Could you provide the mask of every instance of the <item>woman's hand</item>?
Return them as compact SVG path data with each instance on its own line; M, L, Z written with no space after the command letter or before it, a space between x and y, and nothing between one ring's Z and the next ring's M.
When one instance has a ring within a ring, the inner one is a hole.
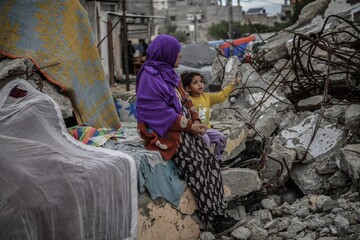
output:
M206 131L207 128L206 127L204 124L197 123L193 123L191 127L190 132L195 135L199 134L203 135Z

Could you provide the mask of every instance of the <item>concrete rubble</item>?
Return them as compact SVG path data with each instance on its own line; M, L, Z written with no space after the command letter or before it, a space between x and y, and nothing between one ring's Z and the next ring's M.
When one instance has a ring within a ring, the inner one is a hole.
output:
M65 119L73 116L73 108L71 102L69 98L61 94L59 89L53 84L45 80L41 77L33 63L28 59L23 58L17 59L12 59L6 58L0 62L0 89L13 79L20 78L29 81L35 88L48 95L59 105L62 114Z
M225 86L237 76L241 76L242 83L231 94L229 101L214 106L212 113L212 122L215 128L222 130L227 135L228 141L222 158L231 168L222 171L226 199L228 203L227 213L236 218L246 220L244 224L226 236L216 236L211 232L212 228L193 217L200 227L201 234L188 239L274 239L295 239L300 240L327 239L359 239L360 231L360 198L359 191L360 161L359 136L360 119L359 114L360 92L359 77L360 49L357 45L360 41L359 20L360 4L351 4L341 1L324 0L314 2L304 9L297 23L273 37L254 54L252 64L241 64L235 56L227 59L220 56L214 60L212 71L212 82ZM326 42L327 49L319 42ZM153 221L163 221L158 218Z
M262 183L261 188L245 195L240 193L232 199L231 207L245 206L247 222L227 236L214 236L214 239L346 239L358 239L360 222L358 209L360 204L359 187L360 160L359 137L360 117L359 78L360 48L354 46L360 42L359 20L360 4L348 4L344 1L336 1L324 0L315 2L304 8L298 22L272 38L257 51L251 64L234 64L232 59L221 61L224 66L222 87L228 84L239 73L242 78L242 85L233 91L231 100L215 107L212 115L213 121L232 121L234 126L246 124L248 134L242 144L238 144L239 153L237 157L225 155L225 159L237 170L247 168L256 171ZM250 182L247 177L245 190L258 185L258 178ZM237 187L246 175L239 172L237 185L229 188ZM351 55L334 53L338 50L347 50ZM326 42L327 48L323 48L319 42ZM224 180L230 172L223 171ZM219 72L220 66L212 67ZM212 239L208 236L199 239ZM228 135L231 143L232 136Z
M227 59L220 56L214 60L212 71L213 82L220 81L224 87L237 76L241 76L241 84L231 94L229 100L213 108L212 119L214 127L223 131L229 139L222 159L231 167L222 171L226 199L228 203L227 213L236 218L245 218L245 223L226 236L215 236L211 231L211 227L197 219L195 201L188 188L183 195L180 205L176 208L161 198L154 201L145 193L139 195L139 216L138 239L231 239L254 240L266 239L270 240L291 239L304 240L359 239L360 233L360 198L359 189L360 167L360 78L360 34L359 25L360 3L348 3L344 0L320 0L312 3L304 8L297 23L273 37L254 54L252 64L241 64L236 56ZM9 75L9 69L18 70L24 75L30 63L23 59L0 61L0 84L19 76ZM59 93L52 85L43 80L45 93L53 97L61 108L64 118L71 117L73 111L70 101ZM129 92L126 96L113 96L119 101L134 100L135 96ZM134 119L120 119L124 121L134 121ZM39 87L35 76L33 82Z

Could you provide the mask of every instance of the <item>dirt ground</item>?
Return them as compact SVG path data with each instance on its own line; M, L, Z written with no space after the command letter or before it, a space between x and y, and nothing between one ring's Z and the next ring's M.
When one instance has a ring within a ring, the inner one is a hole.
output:
M118 92L120 93L127 92L126 89L126 84L115 84L115 85L110 87L112 93L113 92ZM135 90L135 85L133 84L130 85L130 91L128 92L134 92Z

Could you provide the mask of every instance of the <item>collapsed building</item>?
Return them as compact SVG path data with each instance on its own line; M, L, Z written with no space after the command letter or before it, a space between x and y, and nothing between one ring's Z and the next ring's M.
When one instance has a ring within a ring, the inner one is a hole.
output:
M172 161L164 162L159 154L145 150L142 142L136 134L136 122L134 104L136 97L133 93L113 94L121 124L120 133L110 132L101 140L93 138L92 144L106 150L103 154L112 160L107 167L116 162L116 157L136 165L136 173L133 168L126 181L137 179L138 197L133 194L123 202L134 201L133 205L119 205L125 210L129 206L132 211L126 212L138 229L128 226L123 218L116 220L122 222L127 230L121 233L121 238L158 239L214 239L218 237L237 239L355 239L359 237L360 211L359 179L360 173L359 161L360 157L359 135L360 117L359 91L360 33L359 27L360 4L343 1L320 0L310 4L303 9L298 22L269 39L253 53L251 63L240 63L236 56L228 58L218 56L214 61L212 69L212 82L225 86L237 76L241 77L241 85L232 91L229 101L214 107L212 117L214 127L223 131L228 139L223 157L230 168L222 172L229 215L246 220L244 224L227 236L214 236L209 226L197 219L195 202L189 190L178 174ZM36 91L18 78L24 79L56 101L63 119L70 120L73 116L74 100L58 93L57 86L46 80L47 70L34 67L34 62L26 58L14 58L4 55L0 63L0 82L8 83L1 92L6 99L16 84L27 90L29 95L36 97ZM7 128L14 131L19 125L11 125L5 120L22 113L19 109L18 113L1 112L1 135L2 151L11 149ZM0 233L7 234L4 229L10 229L10 216L2 214ZM51 120L47 128L65 130L64 125ZM35 135L30 126L22 130L29 134L16 136L28 139ZM97 210L102 208L90 201L80 201L79 209L84 209L87 203L93 203ZM116 190L117 182L106 186L123 198ZM96 162L96 157L101 158L101 153L95 153L91 161ZM83 149L89 159L93 150ZM85 194L93 194L93 190L84 187ZM39 120L47 123L46 115ZM41 212L47 210L36 205ZM134 204L139 204L134 214ZM83 211L86 216L90 216L89 212ZM115 156L109 153L121 152ZM109 183L119 178L109 179ZM16 209L16 201L11 204ZM53 202L59 199L54 195ZM117 231L116 227L108 231ZM30 195L23 195L26 200ZM1 108L7 111L4 104ZM25 212L27 207L23 201ZM71 155L65 158L75 158Z

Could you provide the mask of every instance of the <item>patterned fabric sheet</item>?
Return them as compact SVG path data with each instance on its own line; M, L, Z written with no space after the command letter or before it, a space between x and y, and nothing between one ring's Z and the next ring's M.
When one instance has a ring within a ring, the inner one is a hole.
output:
M115 106L119 117L122 123L123 122L136 122L137 120L137 114L136 110L135 101L132 102L127 100L124 100L120 98L119 98L115 100Z
M120 128L120 123L103 68L86 10L82 6L78 0L58 0L54 1L42 0L1 0L0 5L0 53L11 58L26 58L31 60L39 71L52 83L58 85L61 89L72 101L78 122L87 124L96 128Z
M112 138L117 139L122 139L126 138L125 133L123 129L117 129L119 130L108 128L101 128L97 129L93 127L86 125L81 124L83 125L79 125L68 128L69 133L77 140L80 141L85 144L95 146L103 146L108 140Z

